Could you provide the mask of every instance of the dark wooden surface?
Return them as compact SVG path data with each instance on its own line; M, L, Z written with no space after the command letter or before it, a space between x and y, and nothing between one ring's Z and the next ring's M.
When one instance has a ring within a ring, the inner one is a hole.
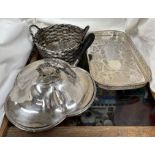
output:
M149 136L147 137L155 136L155 127L149 127L151 126L145 127L134 127L136 126L124 127L112 126L108 127L98 126L99 127L91 126L74 126L72 127L55 127L55 128L45 132L33 133L26 132L18 129L15 127L10 127L7 132L7 135L5 136L14 137L19 137L17 136L24 137L41 137L39 136L48 137L87 137L112 137L135 136Z
M0 129L0 137L5 136L7 132L9 122L7 118L5 117L4 117L2 125Z

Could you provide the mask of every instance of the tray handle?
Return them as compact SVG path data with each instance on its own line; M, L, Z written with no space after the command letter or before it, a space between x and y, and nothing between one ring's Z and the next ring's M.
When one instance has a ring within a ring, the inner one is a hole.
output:
M35 34L41 29L36 25L30 25L29 28L30 33L33 39L34 41L35 39Z
M90 27L88 26L86 26L83 30L83 36L84 38L87 33Z

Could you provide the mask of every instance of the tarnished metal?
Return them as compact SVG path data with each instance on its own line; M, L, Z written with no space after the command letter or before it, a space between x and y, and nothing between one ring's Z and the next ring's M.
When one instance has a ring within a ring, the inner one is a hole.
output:
M137 50L134 45L130 38L123 32L117 31L108 30L106 31L101 31L95 32L95 40L92 45L88 50L87 56L88 58L90 73L93 78L98 84L101 87L105 89L117 90L124 89L130 89L142 87L148 82L151 80L151 73L150 69L145 62L143 58Z
M37 48L40 54L43 58L55 58L63 60L71 64L72 64L75 62L76 58L80 53L79 52L80 46L83 42L83 40L89 28L89 26L86 26L85 29L80 29L82 28L73 25L67 24L55 24L57 25L47 26L49 27L39 28L39 27L35 25L31 25L30 28L30 32L33 38L33 41Z

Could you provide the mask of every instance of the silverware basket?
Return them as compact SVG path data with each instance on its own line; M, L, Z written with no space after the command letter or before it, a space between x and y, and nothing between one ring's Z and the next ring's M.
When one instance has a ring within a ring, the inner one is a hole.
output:
M83 29L80 28L76 26L67 24L59 24L51 26L50 26L43 28L39 28L39 27L35 25L31 25L29 29L33 39L33 41L37 48L40 54L43 58L57 58L65 61L71 64L76 60L76 58L79 54L79 50L80 46L83 42L85 36L89 28L89 26L87 26Z

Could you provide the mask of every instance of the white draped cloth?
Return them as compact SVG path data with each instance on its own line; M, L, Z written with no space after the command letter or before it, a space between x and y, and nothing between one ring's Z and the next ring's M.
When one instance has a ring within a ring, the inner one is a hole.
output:
M150 67L152 72L152 80L150 83L150 87L153 92L155 92L155 34L155 19L125 19L123 18L119 19L113 18L115 19L94 19L90 18L76 19L69 18L49 19L46 18L42 19L0 19L0 76L1 74L0 83L0 126L3 120L4 112L4 103L8 94L12 88L14 84L17 75L22 68L23 68L27 61L29 56L32 49L32 40L28 28L31 23L36 24L40 27L42 27L53 24L73 24L79 26L83 28L88 25L90 26L90 31L107 30L118 30L126 32L131 38L139 51L143 56L147 63Z
M30 38L27 24L28 24L26 20L14 19L0 19L0 126L1 124L3 119L4 113L4 103L7 96L14 84L16 77L19 72L24 66L27 61L28 58L32 47L32 42Z

